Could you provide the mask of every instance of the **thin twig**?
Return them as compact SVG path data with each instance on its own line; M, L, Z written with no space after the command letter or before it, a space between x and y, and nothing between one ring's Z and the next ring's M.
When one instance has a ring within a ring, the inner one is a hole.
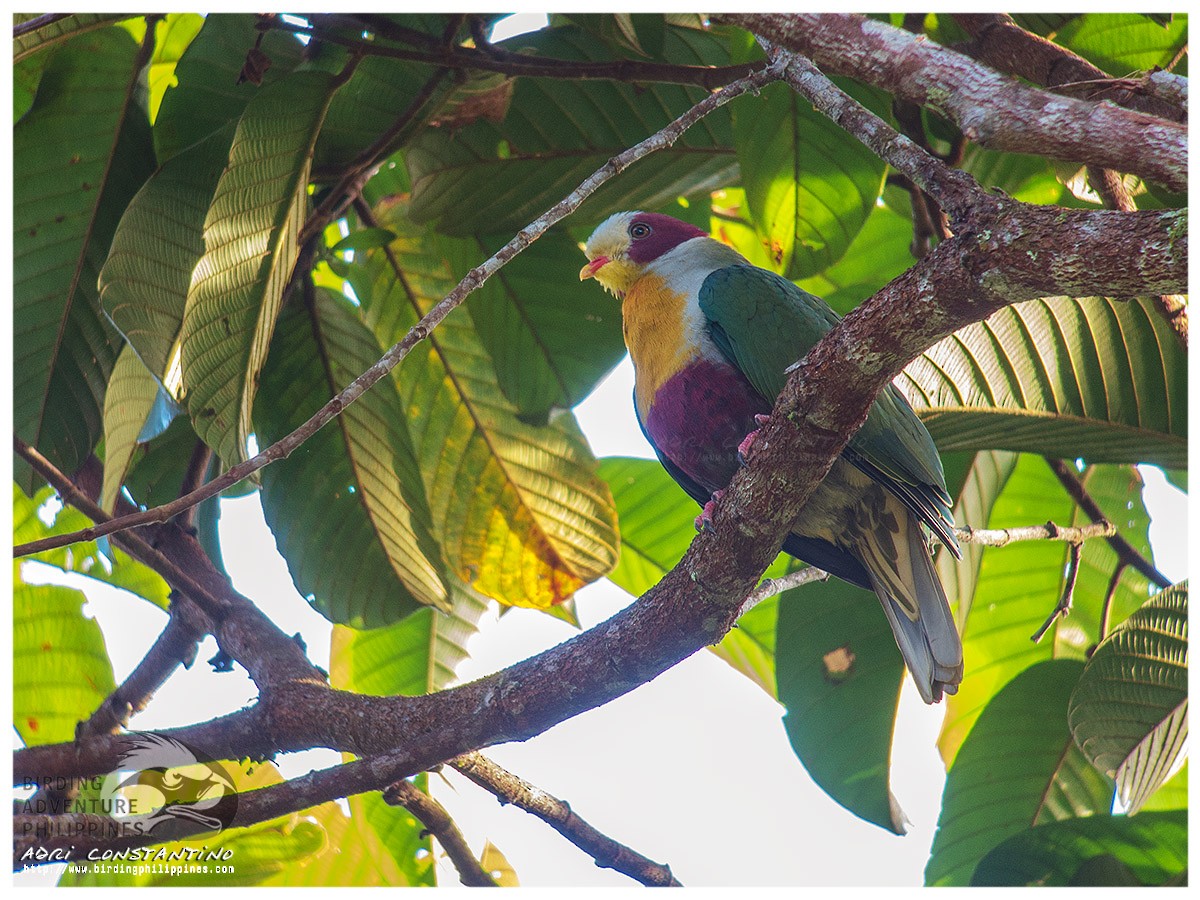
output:
M92 527L14 547L15 558L151 523L162 522L215 495L275 461L285 458L392 370L420 342L473 291L553 225L577 209L600 186L644 156L672 145L692 124L738 96L759 89L780 77L781 65L774 63L708 96L666 126L637 145L611 158L578 186L568 196L517 233L507 244L470 272L398 342L385 355L292 432L253 457L233 467L195 491L166 504L135 514L112 519Z
M969 527L955 528L955 536L962 543L972 543L990 547L1002 547L1014 542L1038 540L1060 541L1078 544L1093 538L1110 538L1118 533L1115 526L1102 518L1101 520L1088 526L1060 526L1052 522L1041 525L1028 526L1000 529L974 529Z
M1031 639L1035 643L1039 642L1049 628L1058 618L1066 616L1069 612L1072 604L1074 591L1081 563L1082 543L1071 543L1065 585L1061 596L1053 611Z
M46 13L13 26L13 38L15 39L61 20L69 17L74 14L66 13Z
M647 886L682 886L673 876L669 866L657 863L603 834L578 816L568 804L513 774L478 752L472 752L449 760L448 764L478 786L491 793L502 803L511 804L541 819L595 860L597 866L613 869Z
M1072 498L1084 513L1095 522L1103 521L1107 518L1068 463L1062 460L1047 457L1046 462ZM1169 587L1172 583L1147 560L1123 537L1119 533L1106 538L1120 559L1130 566L1136 569L1161 588Z
M498 887L496 882L471 851L463 835L447 811L439 802L407 780L400 780L388 786L383 792L383 798L388 804L405 808L424 825L429 834L437 839L458 871L462 884L472 887Z

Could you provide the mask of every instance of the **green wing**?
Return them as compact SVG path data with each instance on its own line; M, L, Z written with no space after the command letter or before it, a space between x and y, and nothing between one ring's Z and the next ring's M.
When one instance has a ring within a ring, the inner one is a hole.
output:
M840 320L824 301L771 272L748 265L733 265L716 270L704 280L699 293L699 305L710 324L710 333L723 354L746 375L752 386L772 403L786 383L786 369L802 357ZM890 384L874 403L862 428L851 440L844 453L848 461L895 491L958 556L951 511L940 458L929 434L900 392Z

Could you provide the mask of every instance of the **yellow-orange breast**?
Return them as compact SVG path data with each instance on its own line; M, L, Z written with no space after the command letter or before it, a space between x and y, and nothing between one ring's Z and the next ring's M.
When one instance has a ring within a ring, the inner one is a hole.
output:
M644 423L654 397L663 385L699 353L699 347L689 329L685 296L671 290L660 276L648 272L632 286L625 296L622 307L624 337L636 372L635 401L639 417Z

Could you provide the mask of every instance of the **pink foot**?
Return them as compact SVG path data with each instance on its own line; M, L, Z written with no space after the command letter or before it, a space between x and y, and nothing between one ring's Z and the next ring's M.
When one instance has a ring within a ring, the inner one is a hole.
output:
M759 427L749 432L739 445L737 449L737 454L740 465L747 465L747 455L751 446L758 435L760 429L769 419L769 415L755 414L754 418L755 422Z
M712 515L714 511L716 502L722 497L725 491L722 489L713 493L711 498L704 506L701 513L695 518L695 527L697 531L710 531L714 530Z

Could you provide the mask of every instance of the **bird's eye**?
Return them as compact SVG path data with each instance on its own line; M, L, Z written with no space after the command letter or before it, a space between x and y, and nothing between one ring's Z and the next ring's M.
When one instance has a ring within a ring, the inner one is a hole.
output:
M639 222L632 225L629 230L630 236L634 239L641 239L647 237L651 232L651 227L644 223Z

